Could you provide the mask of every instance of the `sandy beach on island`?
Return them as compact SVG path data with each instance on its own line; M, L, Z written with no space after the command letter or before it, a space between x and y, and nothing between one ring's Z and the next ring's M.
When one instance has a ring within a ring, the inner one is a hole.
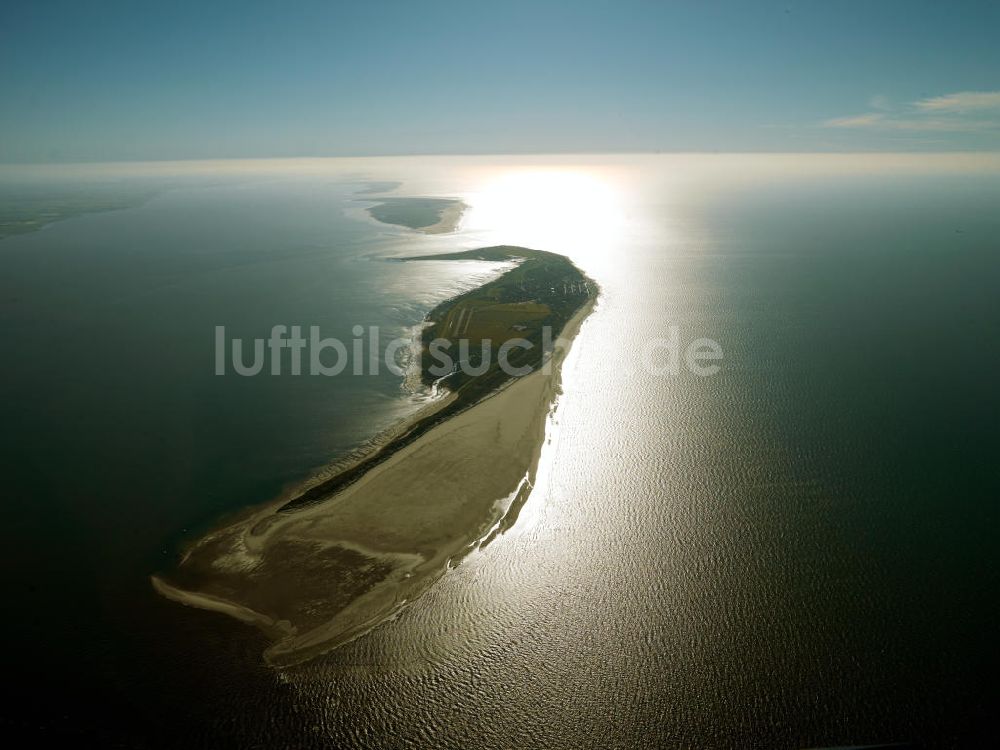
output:
M456 201L442 211L439 221L435 224L416 230L427 234L442 234L449 233L456 230L468 206L463 201Z
M258 626L275 641L263 654L273 667L299 663L344 644L388 619L420 595L449 568L515 515L530 493L545 439L547 421L560 391L561 365L582 323L596 304L592 297L565 325L547 367L512 381L479 402L434 427L387 458L344 489L310 506L283 513L287 496L270 503L205 535L186 549L176 570L152 579L158 593L186 605L223 613Z

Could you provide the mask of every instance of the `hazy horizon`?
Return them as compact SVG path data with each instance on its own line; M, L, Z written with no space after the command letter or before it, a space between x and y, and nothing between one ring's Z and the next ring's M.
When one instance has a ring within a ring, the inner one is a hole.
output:
M199 166L214 169L244 165L297 166L312 162L385 162L387 166L420 160L481 160L492 163L498 159L522 163L526 159L552 160L573 162L577 160L647 158L677 159L788 158L814 160L811 164L816 165L828 162L850 163L859 170L868 170L879 167L924 166L954 167L962 171L1000 169L1000 149L994 151L978 150L922 151L673 151L618 151L467 153L431 153L273 156L137 159L48 162L0 162L0 172L11 174L38 172L50 172L67 178L91 168L120 168L131 170L147 167L165 167L170 165Z

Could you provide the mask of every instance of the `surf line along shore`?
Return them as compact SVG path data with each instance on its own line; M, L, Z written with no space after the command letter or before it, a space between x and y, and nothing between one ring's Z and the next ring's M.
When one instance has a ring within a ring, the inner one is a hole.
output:
M422 334L421 379L446 390L448 395L391 432L393 436L330 477L249 510L187 545L174 569L152 576L152 585L162 595L186 605L227 614L261 628L273 641L262 656L276 668L305 661L354 639L389 618L420 595L463 556L511 526L531 491L544 441L547 420L560 390L561 366L581 324L595 306L598 286L562 255L512 246L500 246L464 252L404 258L398 262L453 260L508 262L512 267L496 279L442 303L428 313ZM458 340L467 339L474 357L484 338L496 345L513 338L527 339L535 346L513 350L510 363L526 374L516 377L494 362L481 374L469 374L461 368L441 379L434 372L429 344L436 339ZM549 352L541 344L546 325L559 336Z

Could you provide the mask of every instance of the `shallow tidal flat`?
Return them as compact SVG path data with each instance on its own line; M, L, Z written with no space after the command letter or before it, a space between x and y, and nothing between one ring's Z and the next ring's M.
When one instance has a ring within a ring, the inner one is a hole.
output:
M546 321L558 336L544 366L518 378L504 375L494 366L478 377L443 377L437 381L448 394L395 433L392 439L339 475L250 511L189 545L175 571L152 578L159 593L185 604L222 612L257 625L275 641L264 653L265 661L277 667L301 662L343 644L389 618L424 591L463 556L511 524L531 490L544 441L547 420L559 392L560 368L576 331L593 306L597 289L566 258L538 251L501 247L458 254L470 261L505 259L519 262L503 276L439 306L429 314L424 343L425 360L431 331L470 335L467 324L455 332L454 318L473 315L495 337L497 321L503 321L513 334L533 339ZM507 318L520 310L529 310L522 324ZM540 365L544 356L540 345L533 349ZM425 383L433 376L424 368Z

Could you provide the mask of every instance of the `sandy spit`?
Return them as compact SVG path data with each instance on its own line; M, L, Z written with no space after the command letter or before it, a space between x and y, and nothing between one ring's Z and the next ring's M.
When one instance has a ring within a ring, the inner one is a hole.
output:
M574 337L594 306L593 299L566 324L548 366L511 382L484 400L435 427L376 466L357 481L323 501L294 512L278 513L286 499L271 502L205 535L186 550L176 570L152 578L157 592L183 604L225 614L255 625L274 640L263 656L273 666L291 665L327 652L371 630L414 600L495 529L507 513L516 513L530 493L544 442L547 420L560 391L561 367Z

